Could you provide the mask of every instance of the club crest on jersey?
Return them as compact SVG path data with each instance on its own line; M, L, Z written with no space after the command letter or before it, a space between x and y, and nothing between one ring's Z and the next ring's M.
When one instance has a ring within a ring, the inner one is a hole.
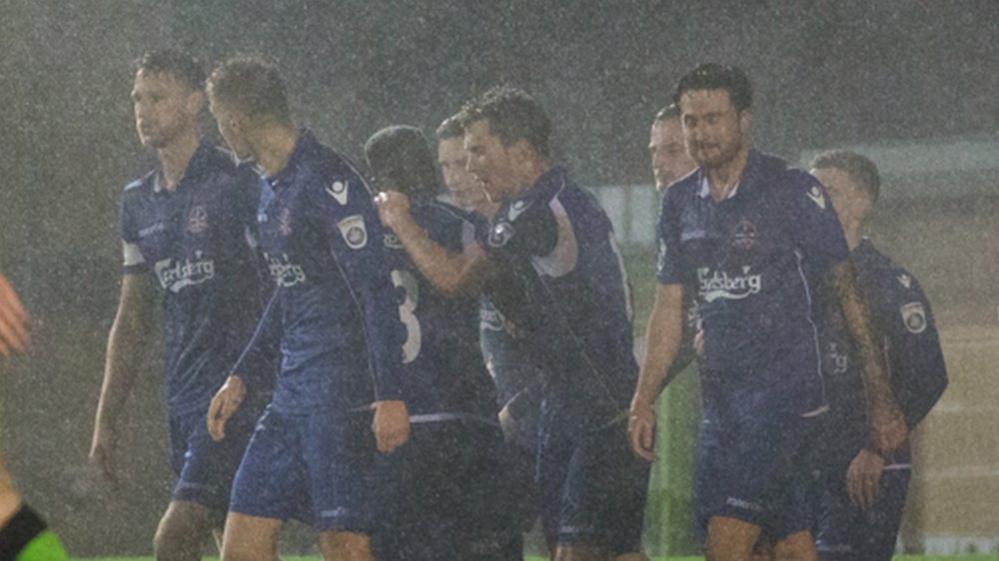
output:
M325 188L325 191L341 205L347 205L348 197L348 189L347 184L341 181L335 181L329 186Z
M911 277L904 273L898 276L899 282L907 289L911 289Z
M367 232L363 217L360 215L353 215L340 220L337 225L348 247L352 249L359 249L365 246L367 242Z
M509 209L508 214L508 221L514 221L529 207L531 203L525 200L518 200L513 202Z
M214 278L214 260L204 259L202 251L196 251L193 259L187 259L182 262L169 259L160 260L154 266L154 272L164 290L176 293L189 286L198 285Z
M824 196L820 187L817 184L812 186L806 194L817 206L824 210L826 207L826 201Z
M925 308L922 302L911 302L900 307L900 311L904 325L911 333L916 334L924 332L927 326L927 321Z
M757 229L755 225L744 217L736 226L733 233L733 238L732 242L735 247L745 250L750 249L755 243L757 236Z
M291 212L290 208L285 207L281 209L278 215L278 231L284 236L290 236L292 233L292 225Z
M491 247L504 247L514 235L515 230L512 224L506 221L502 221L491 228L489 234L487 241Z
M188 216L187 227L187 231L192 234L200 234L204 232L208 229L208 217L206 209L201 205L197 205L190 209Z
M404 246L396 235L390 232L386 232L383 237L385 247L392 249L403 249Z

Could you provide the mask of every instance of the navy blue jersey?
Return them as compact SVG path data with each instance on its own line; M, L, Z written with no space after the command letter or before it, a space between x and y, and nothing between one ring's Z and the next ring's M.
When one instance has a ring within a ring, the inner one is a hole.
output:
M129 274L151 272L161 289L165 342L165 378L168 409L176 415L205 407L222 383L243 346L249 341L261 309L256 256L252 247L259 185L255 174L247 168L237 168L229 154L203 143L191 158L184 176L172 192L160 187L158 172L154 171L127 186L120 199L120 232L124 245L124 273ZM264 363L247 364L247 377L250 387L266 391L273 378L273 367Z
M878 251L865 238L850 254L858 270L859 283L866 296L876 331L883 336L882 346L887 361L893 393L902 410L908 427L914 428L938 400L947 385L946 367L929 303L914 276ZM823 422L828 436L823 438L823 446L836 456L830 460L839 464L848 463L862 447L868 444L869 430L862 374L863 364L847 330L838 303L832 298L821 298L827 304L822 325L823 364L831 410ZM908 446L894 453L893 461L902 465L911 462Z
M494 386L487 372L478 339L478 298L474 295L447 296L440 293L417 269L393 235L386 235L385 242L392 268L391 277L398 291L398 313L406 330L406 339L402 348L406 374L404 394L411 415L431 415L441 413L460 413L495 422L497 411ZM461 253L466 245L474 244L474 226L466 213L450 205L434 200L413 202L411 213L417 224L426 231L432 241L453 253Z
M727 387L771 387L802 415L824 406L816 325L813 319L812 291L825 270L848 256L844 235L823 186L807 172L791 168L779 158L751 151L739 184L724 201L717 202L710 196L706 173L699 169L673 185L664 196L659 228L658 282L665 284L680 284L697 295L697 307L704 333L704 367Z
M610 221L593 196L574 185L563 168L554 167L517 198L503 204L489 226L478 231L481 244L500 267L500 276L488 289L490 299L506 318L523 330L529 357L543 375L545 402L589 423L606 422L626 409L636 380L637 366L634 356L627 282Z
M254 355L255 348L280 340L280 369L272 407L285 412L304 413L325 409L346 411L379 400L393 400L402 398L401 356L404 333L383 243L383 235L370 192L361 176L346 159L319 143L309 131L302 131L285 169L262 182L262 192L258 207L260 246L276 286L274 296L243 359Z

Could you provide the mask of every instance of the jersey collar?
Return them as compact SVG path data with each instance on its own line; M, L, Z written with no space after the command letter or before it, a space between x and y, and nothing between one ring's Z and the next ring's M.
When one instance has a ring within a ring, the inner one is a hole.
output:
M732 199L741 192L751 191L759 179L760 155L755 149L750 149L747 157L747 161L739 181L736 185L723 200L727 200ZM700 177L700 188L697 194L703 199L707 199L710 195L710 185L706 174L702 168L698 168L698 172Z
M216 148L207 142L202 140L189 161L184 173L178 182L175 191L180 189L190 180L203 174L209 169L211 157ZM153 174L153 191L158 194L166 190L162 184L162 169L158 167Z

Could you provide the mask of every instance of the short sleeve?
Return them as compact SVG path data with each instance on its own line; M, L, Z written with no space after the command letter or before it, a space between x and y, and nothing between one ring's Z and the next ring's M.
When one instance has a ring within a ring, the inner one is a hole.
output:
M141 273L147 270L147 265L138 243L138 236L135 230L131 207L128 203L128 198L124 192L119 202L119 234L122 241L122 274L134 274Z
M831 202L825 189L816 178L800 170L789 170L788 174L791 187L788 225L791 229L791 235L807 269L815 275L820 275L833 266L848 257L849 252L842 228Z
M657 230L657 252L656 275L659 284L681 284L681 262L680 225L680 213L677 198L674 194L679 191L675 189L669 189L663 199Z
M558 240L558 224L553 212L542 196L529 196L510 201L502 206L479 241L490 252L504 253L512 257L537 257L549 255L556 247Z

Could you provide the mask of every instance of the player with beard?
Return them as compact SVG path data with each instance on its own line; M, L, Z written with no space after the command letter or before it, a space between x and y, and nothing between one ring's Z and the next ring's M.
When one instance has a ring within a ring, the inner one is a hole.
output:
M632 401L629 428L632 449L643 458L654 459L655 400L668 378L681 339L684 292L696 292L704 331L703 358L700 369L704 409L695 462L695 515L703 532L707 560L748 560L762 532L776 537L778 558L815 559L805 494L810 480L804 461L817 418L828 408L824 400L812 296L815 286L826 281L842 308L850 332L862 353L873 449L889 454L905 440L906 425L891 395L888 379L841 229L822 186L814 177L789 167L783 160L749 149L752 91L747 77L738 69L709 63L695 69L680 80L674 99L680 109L686 144L699 169L670 187L665 194L660 220L657 293L647 332L648 349Z
M410 430L409 415L404 398L403 353L410 349L417 337L403 307L398 307L377 212L364 179L350 162L319 142L311 132L294 126L283 80L275 66L254 58L236 58L219 65L210 77L208 91L210 107L225 143L241 158L253 158L264 178L258 209L260 245L275 285L275 292L253 339L231 376L212 401L208 415L209 430L216 439L228 439L227 421L242 408L243 394L239 378L248 360L269 345L280 345L280 368L273 398L256 429L235 477L223 548L223 560L272 560L277 556L278 536L284 520L294 517L311 523L319 532L319 544L324 560L371 560L370 536L378 503L374 479L376 450L387 454L408 441Z
M365 154L380 193L376 199L381 221L394 235L385 237L394 281L404 295L400 305L404 322L413 334L405 358L407 372L404 396L409 408L413 433L409 443L383 461L393 492L384 505L386 529L374 543L384 545L377 553L387 559L440 561L473 559L507 561L521 557L522 540L509 499L512 493L502 432L499 428L494 384L486 371L478 339L479 298L477 292L444 293L432 284L410 257L410 248L431 242L450 255L460 255L474 244L474 225L468 213L438 200L438 182L430 147L419 129L396 125L377 132L365 144Z
M831 411L822 421L818 449L821 496L817 504L817 548L820 561L887 561L892 558L905 502L913 462L908 442L887 456L870 447L864 411L852 406L863 399L863 386L857 349L844 330L842 314L834 305L822 325L823 365ZM946 367L929 303L914 276L877 250L861 233L878 199L880 182L877 166L867 158L853 152L837 151L818 155L811 164L811 173L824 184L842 225L860 283L870 303L872 318L884 336L880 347L888 362L893 393L901 406L908 429L913 430L937 402L947 385Z
M158 560L200 559L203 542L210 529L220 525L228 505L230 484L273 378L273 365L264 360L249 365L243 373L250 404L232 423L229 440L216 444L208 434L204 420L211 398L225 380L225 374L251 336L261 309L257 256L253 247L258 180L249 168L238 168L230 155L201 140L198 121L204 107L204 71L190 56L174 51L149 52L138 61L131 94L137 131L142 145L155 151L158 167L126 187L120 199L120 232L125 253L119 308L109 336L104 378L89 457L109 482L117 479L119 418L148 347L157 298L162 307L166 393L171 451L171 466L177 479L170 502L153 539Z

